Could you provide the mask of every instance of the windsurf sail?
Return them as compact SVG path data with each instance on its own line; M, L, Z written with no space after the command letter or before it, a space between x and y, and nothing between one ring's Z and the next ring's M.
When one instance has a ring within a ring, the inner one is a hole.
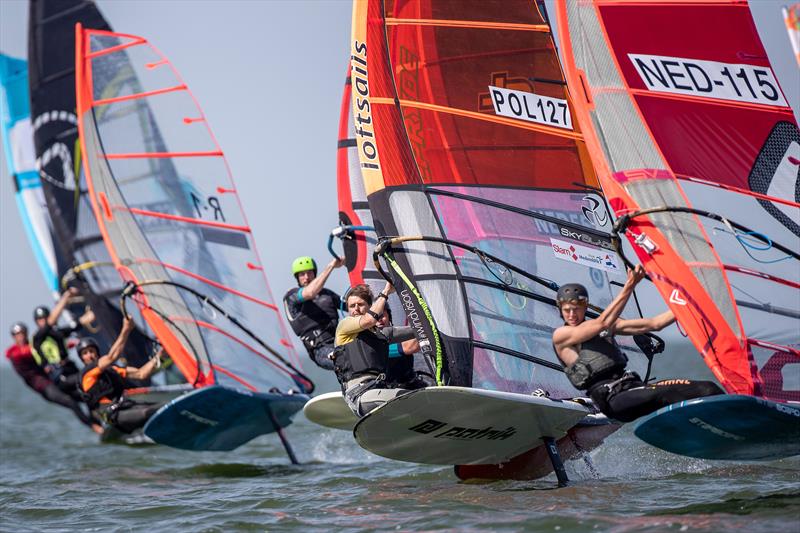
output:
M415 330L423 352L433 362L438 383L529 394L540 387L556 398L575 395L551 346L552 331L563 323L553 301L559 284L578 281L588 286L593 304L607 306L625 277L625 267L615 252L610 232L612 221L599 190L581 129L576 121L542 5L530 1L465 3L441 1L372 1L354 2L351 64L352 108L360 169L387 273L393 278L410 324Z
M96 322L88 333L94 336L103 350L107 350L120 330L122 317L119 307L120 292L123 286L106 249L93 215L82 170L76 117L74 27L78 22L102 29L110 28L93 2L84 0L30 0L28 45L30 105L37 172L51 222L55 259L55 274L58 281L57 290L63 290L68 283L78 285L86 304L94 311ZM153 344L143 332L141 319L139 326L131 335L124 351L125 358L134 366L144 364L152 353ZM69 308L74 318L83 313L85 305L76 305Z
M782 7L782 11L787 31L792 48L799 67L800 67L800 3L795 3L791 5Z
M25 232L48 289L58 295L59 281L48 212L36 166L30 115L30 107L28 91L28 70L27 61L0 54L0 123L2 127L3 145L9 172L13 180L16 200Z
M248 392L311 392L314 384L296 367L299 363L270 290L226 160L190 90L168 59L146 40L137 36L76 27L76 85L80 139L89 198L104 242L121 277L132 284L126 294L133 294L143 317L189 383L202 387L214 384Z
M351 286L367 284L376 295L383 290L385 279L376 269L372 258L377 240L358 157L356 136L352 110L351 97L352 91L349 64L342 99L337 148L337 192L339 215L339 227L333 230L342 241L344 259ZM394 320L402 320L405 314L397 298L391 297L388 303Z
M800 400L800 185L800 133L763 46L746 1L687 2L561 1L557 3L562 52L570 85L574 90L577 120L581 125L603 188L619 218L618 230L626 232L638 257L698 351L728 392L760 396L779 401Z

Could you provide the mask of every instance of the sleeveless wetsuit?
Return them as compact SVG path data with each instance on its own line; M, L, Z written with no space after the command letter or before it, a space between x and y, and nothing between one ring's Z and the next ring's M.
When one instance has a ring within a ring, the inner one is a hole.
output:
M576 388L587 391L597 407L609 417L625 422L629 422L671 404L690 399L725 393L722 389L712 382L706 381L693 381L682 379L660 381L652 384L645 384L635 372L625 372L625 363L627 359L612 338L599 335L579 345L578 350L579 357L575 364L565 369L567 376Z
M387 327L364 330L359 325L359 317L345 317L339 324L336 331L336 349L334 353L334 369L348 405L357 416L361 417L395 397L408 392L409 388L399 388L397 382L406 377L398 372L404 367L400 363L392 375L390 360L390 345L415 338L411 327ZM403 356L408 358L413 363L410 356Z
M160 408L161 404L146 402L137 402L123 398L123 393L126 388L131 388L127 380L127 369L116 366L109 367L101 371L97 366L97 361L85 366L80 376L81 388L85 394L87 404L91 410L96 412L111 425L125 433L130 433L139 428L143 427L152 415Z
M343 307L339 295L329 289L323 288L315 298L309 301L303 300L302 293L303 287L290 289L284 296L284 309L288 320L293 330L302 341L312 360L319 366L328 370L333 370L333 363L330 356L334 348L334 338L339 316L338 311Z

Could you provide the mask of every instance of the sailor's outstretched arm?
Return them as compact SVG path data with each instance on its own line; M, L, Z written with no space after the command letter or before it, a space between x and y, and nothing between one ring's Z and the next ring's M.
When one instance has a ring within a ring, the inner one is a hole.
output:
M599 316L596 320L587 320L576 326L563 326L555 330L553 337L553 343L557 348L575 345L586 341L596 336L605 330L609 330L613 333L617 322L635 287L645 276L644 268L638 264L634 270L629 270L627 280L621 291Z
M616 334L631 335L641 334L661 330L675 322L675 317L672 311L669 310L653 317L634 319L621 319L617 321L615 328Z
M134 323L132 319L126 317L124 318L122 328L119 335L111 347L107 354L99 358L98 363L98 367L102 370L112 365L121 355L128 338L134 327Z
M319 294L327 280L335 268L341 267L344 263L344 258L340 259L334 259L329 262L320 274L306 286L302 290L301 294L304 301L312 300Z
M62 295L50 313L47 319L48 325L52 326L56 325L60 316L66 307L72 297L78 295L79 291L73 287L69 287Z
M146 364L139 368L133 367L127 367L127 378L143 380L148 378L155 373L159 366L160 359L164 352L164 348L160 348L156 355L149 360Z

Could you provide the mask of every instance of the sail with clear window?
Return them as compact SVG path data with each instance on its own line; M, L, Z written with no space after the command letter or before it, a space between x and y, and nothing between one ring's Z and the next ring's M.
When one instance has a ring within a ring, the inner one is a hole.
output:
M559 27L567 77L574 91L577 119L584 128L587 144L602 185L637 256L709 368L728 392L756 396L780 402L800 400L800 143L797 122L762 42L747 2L584 2L571 0L558 2Z

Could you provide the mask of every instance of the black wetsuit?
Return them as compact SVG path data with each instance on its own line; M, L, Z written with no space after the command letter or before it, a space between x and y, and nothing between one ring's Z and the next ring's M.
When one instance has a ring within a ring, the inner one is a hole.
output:
M84 392L87 405L94 412L108 423L124 433L130 433L139 428L143 427L152 415L160 408L162 404L147 402L136 402L122 397L124 390L132 387L126 377L127 373L126 369L115 366L109 367L101 371L97 369L97 362L85 366L81 373L81 388Z
M337 332L337 347L334 353L335 372L340 383L345 400L356 416L363 416L386 402L415 388L421 388L425 386L424 382L417 380L412 367L407 367L404 362L390 362L390 345L415 338L411 327L388 327L360 330L357 317L348 317L343 319ZM409 362L413 366L413 359L409 356L403 355Z
M320 367L329 370L333 370L333 363L330 357L334 349L334 337L339 318L338 311L343 307L339 295L324 287L314 299L307 301L302 299L302 287L290 289L284 296L284 306L287 318L293 330L300 338L308 352L311 359Z
M69 359L66 344L66 337L77 330L79 326L74 327L58 328L46 324L43 328L38 329L33 336L33 347L42 360L41 365L50 365L52 369L50 377L60 390L68 394L75 399L81 399L78 390L79 370L73 361Z
M671 404L690 399L721 394L725 393L718 385L708 381L692 381L684 379L663 380L653 384L645 384L635 372L624 372L626 359L612 338L598 336L580 344L578 361L565 372L575 387L587 391L597 407L607 416L625 422L629 422ZM584 367L579 379L576 376L575 368Z

